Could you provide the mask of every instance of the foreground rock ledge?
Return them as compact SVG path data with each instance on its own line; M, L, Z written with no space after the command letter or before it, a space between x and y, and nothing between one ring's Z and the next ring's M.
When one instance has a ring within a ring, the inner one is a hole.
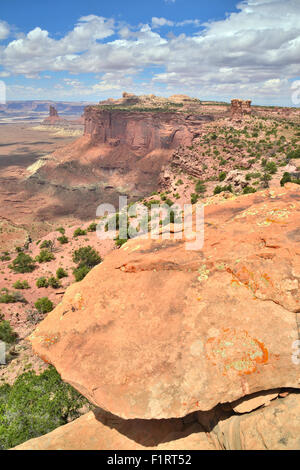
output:
M105 414L102 410L91 412L68 424L60 427L48 434L28 441L16 447L16 450L157 450L266 450L293 450L300 449L300 438L299 434L300 422L300 394L295 394L283 399L276 399L266 408L262 408L249 414L238 415L225 419L221 418L211 431L203 423L194 421L192 416L186 421L181 419L157 420L125 420Z
M159 419L185 416L195 410L210 410L219 403L230 402L255 392L282 387L299 388L299 367L292 362L292 343L298 339L297 314L300 310L299 297L300 263L300 195L298 186L290 184L275 191L266 190L255 194L224 200L217 198L220 203L207 205L205 209L205 243L202 251L186 251L185 240L131 240L105 258L104 262L92 270L82 282L74 284L68 288L62 302L51 312L30 337L34 351L56 367L63 378L99 407L123 418Z

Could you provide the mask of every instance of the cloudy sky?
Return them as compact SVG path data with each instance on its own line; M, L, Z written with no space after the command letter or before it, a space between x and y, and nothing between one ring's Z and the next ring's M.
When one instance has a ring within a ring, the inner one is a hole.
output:
M183 93L203 99L229 100L234 97L249 98L257 104L275 104L292 106L293 91L300 83L300 0L202 0L154 0L150 1L134 0L58 0L46 1L34 0L1 0L0 19L0 78L7 86L7 99L46 99L76 101L97 101L110 97L119 97L123 91L145 94L151 93L166 96L176 93Z

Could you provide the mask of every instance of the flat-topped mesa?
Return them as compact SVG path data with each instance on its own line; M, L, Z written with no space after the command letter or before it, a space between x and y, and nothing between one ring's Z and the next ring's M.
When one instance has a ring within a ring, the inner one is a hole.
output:
M214 117L207 115L201 115L182 113L175 110L161 110L148 108L143 110L135 109L105 108L105 106L90 106L85 109L84 117L85 121L84 136L91 136L93 143L98 144L106 143L114 147L120 145L125 145L137 155L144 155L157 149L174 149L181 145L191 145L194 138L198 136L201 128L204 122L212 121Z
M245 115L251 115L252 111L251 110L251 100L232 99L231 102L231 110L230 108L232 118L241 118Z

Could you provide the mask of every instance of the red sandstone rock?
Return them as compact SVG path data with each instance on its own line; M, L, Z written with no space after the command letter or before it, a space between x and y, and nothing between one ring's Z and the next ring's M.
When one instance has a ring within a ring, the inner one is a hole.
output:
M69 287L62 301L37 328L30 338L34 349L42 358L54 364L64 380L71 384L98 406L124 418L157 418L180 417L196 410L209 410L219 403L231 402L251 393L282 387L299 387L299 368L292 362L292 343L299 338L296 319L300 301L298 285L300 277L299 230L300 197L298 186L289 184L277 191L266 191L230 199L216 205L212 204L205 207L205 243L202 251L186 251L184 240L130 240L119 250L108 255L102 264L94 268L83 281Z
M193 421L194 417L186 424L181 420L122 420L116 417L110 417L102 411L91 412L68 424L60 427L45 435L28 441L16 447L15 450L155 450L285 450L300 450L299 426L300 406L300 394L275 400L266 408L262 408L253 413L228 417L224 412L219 415L216 423L211 429L203 426L203 416L200 417L200 424Z
M49 110L49 117L45 118L43 122L41 123L44 125L59 125L67 123L67 121L59 116L57 111L55 107L50 105Z
M251 100L246 100L235 99L231 100L231 114L232 118L236 119L241 118L245 115L251 115Z

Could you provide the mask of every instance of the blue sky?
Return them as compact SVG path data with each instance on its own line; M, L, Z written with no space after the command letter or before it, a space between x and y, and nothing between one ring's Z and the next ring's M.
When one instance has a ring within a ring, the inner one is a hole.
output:
M293 105L291 83L300 78L300 0L246 0L242 1L222 0L153 0L149 2L130 0L97 1L93 0L55 0L44 2L37 0L1 0L0 21L0 78L7 86L7 99L46 99L76 101L97 101L110 97L119 97L123 91L145 94L152 93L167 96L176 93L183 93L203 99L229 100L234 97L248 98L259 104Z

